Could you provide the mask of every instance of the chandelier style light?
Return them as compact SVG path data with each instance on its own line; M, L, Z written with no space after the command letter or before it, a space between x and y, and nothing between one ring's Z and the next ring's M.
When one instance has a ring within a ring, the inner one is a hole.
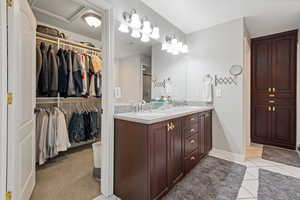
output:
M179 55L180 53L185 54L189 52L188 46L182 42L178 40L174 34L172 35L167 35L165 38L164 42L162 44L162 48L160 49L174 55Z
M131 32L131 37L135 38L139 38L143 42L149 42L151 38L156 40L160 38L160 32L158 27L157 26L153 26L149 20L145 17L141 19L139 15L137 13L135 9L132 9L130 13L128 12L123 12L122 19L122 21L118 29L120 32L127 33Z

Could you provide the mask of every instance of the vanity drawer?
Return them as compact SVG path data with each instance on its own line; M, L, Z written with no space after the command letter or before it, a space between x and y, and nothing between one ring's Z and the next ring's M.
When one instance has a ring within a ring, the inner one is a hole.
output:
M185 156L186 156L190 155L193 151L197 150L199 145L198 146L199 142L198 143L199 139L198 140L199 135L198 132L197 134L195 134L185 139Z
M185 159L184 163L185 169L185 173L189 172L192 169L196 166L199 161L199 157L200 159L199 154L197 149L196 151L194 151L191 155L186 158Z
M184 130L184 134L187 138L188 137L196 133L198 133L198 131L199 127L198 129L198 123L194 123L196 124L192 124L188 126L185 126L183 130Z
M183 124L187 127L191 126L191 125L199 123L198 122L198 114L192 114L194 115L190 115L185 118L185 124Z

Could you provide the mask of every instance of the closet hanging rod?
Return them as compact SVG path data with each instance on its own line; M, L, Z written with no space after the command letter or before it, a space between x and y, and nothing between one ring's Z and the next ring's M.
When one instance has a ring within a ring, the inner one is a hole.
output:
M75 47L77 47L93 51L100 53L103 52L100 49L81 44L82 43L75 42L60 38L37 32L37 39L46 41L50 42L59 43L63 45L67 45Z
M102 99L99 98L99 99L82 100L60 100L59 104L60 102L60 104L69 103L101 103L102 101ZM58 100L53 100L55 101L37 101L36 104L58 104Z

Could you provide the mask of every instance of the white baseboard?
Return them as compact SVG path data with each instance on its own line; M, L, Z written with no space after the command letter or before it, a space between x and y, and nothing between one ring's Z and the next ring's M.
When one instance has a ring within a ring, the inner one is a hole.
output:
M211 149L213 150L209 152L209 155L215 157L222 159L234 161L238 162L242 162L245 161L245 155L241 154L234 153L218 149Z
M118 198L118 197L114 195L108 196L110 197L105 197L105 196L101 194L101 195L95 198L94 200L122 200Z

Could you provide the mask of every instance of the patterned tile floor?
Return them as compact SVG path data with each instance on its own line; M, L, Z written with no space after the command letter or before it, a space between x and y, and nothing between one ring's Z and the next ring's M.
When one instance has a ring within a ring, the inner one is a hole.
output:
M247 148L246 161L242 162L237 162L233 160L229 157L227 157L223 155L217 156L219 155L214 155L214 156L227 160L231 161L247 166L247 170L244 177L243 182L238 195L237 200L255 200L257 199L258 191L258 171L259 169L263 169L289 176L297 178L300 178L300 168L295 167L283 164L262 159L261 156L262 151L262 147L260 146L252 146Z

